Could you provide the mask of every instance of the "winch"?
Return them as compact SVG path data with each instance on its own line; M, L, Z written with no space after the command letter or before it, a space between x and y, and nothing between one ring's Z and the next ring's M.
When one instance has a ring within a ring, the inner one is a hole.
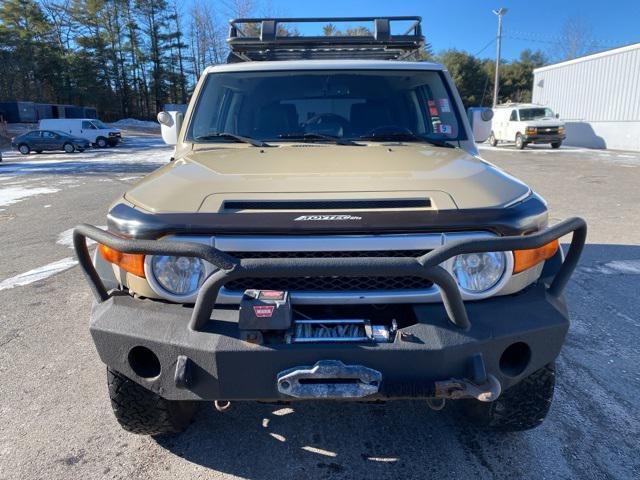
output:
M369 341L381 343L386 343L392 341L392 337L397 329L397 325L394 319L390 328L389 326L372 324L368 319L294 319L292 331L286 335L286 339L287 343L309 343L332 342L365 342Z
M386 343L393 341L398 324L394 318L389 325L375 324L366 318L313 318L296 311L292 308L289 292L285 291L265 290L246 290L240 303L239 318L239 325L240 335L243 340L260 344L264 343L264 336L281 333L287 343L367 342Z

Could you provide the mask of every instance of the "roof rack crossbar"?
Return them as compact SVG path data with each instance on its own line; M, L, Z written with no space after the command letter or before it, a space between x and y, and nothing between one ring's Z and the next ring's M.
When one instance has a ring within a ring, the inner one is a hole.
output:
M230 21L229 37L227 41L230 48L229 63L241 61L270 60L359 58L376 59L401 59L410 57L425 45L421 27L421 17L411 16L396 16L394 17L324 17L302 18L238 18ZM369 26L364 28L356 35L343 34L337 35L304 35L297 32L292 36L287 30L279 28L283 24L299 24L320 23L325 25L346 22L369 22ZM392 34L392 22L412 22L403 34Z

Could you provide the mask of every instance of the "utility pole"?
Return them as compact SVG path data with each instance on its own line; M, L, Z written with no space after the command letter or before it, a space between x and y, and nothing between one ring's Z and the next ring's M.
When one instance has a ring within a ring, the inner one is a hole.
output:
M499 70L501 51L502 20L502 16L507 12L507 9L502 7L492 12L498 17L498 26L496 44L496 53L495 76L494 84L493 103L493 108L495 108L497 104L498 99L499 81Z

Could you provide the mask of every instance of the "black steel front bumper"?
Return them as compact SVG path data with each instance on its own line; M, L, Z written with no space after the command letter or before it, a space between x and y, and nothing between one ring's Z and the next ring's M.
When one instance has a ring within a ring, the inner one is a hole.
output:
M370 398L411 398L436 396L437 382L454 378L468 379L479 385L492 375L505 389L556 358L568 328L568 318L562 292L577 264L586 239L586 223L575 217L533 235L453 242L417 258L236 259L214 248L194 243L123 239L89 225L81 225L74 230L74 245L81 265L97 301L92 314L91 331L100 356L103 362L165 398L214 400L293 399L278 391L277 378L281 372L325 360L337 360L349 365L361 365L380 372L382 377L378 392ZM361 344L281 344L257 345L241 341L237 324L238 310L213 307L220 287L231 280L244 277L323 276L329 275L352 276L423 276L439 286L443 303L412 306L418 323L400 330L393 343ZM133 298L121 292L107 293L92 263L86 244L86 237L125 253L136 253L193 256L209 261L221 269L204 281L194 307ZM502 251L535 248L573 232L566 258L552 276L518 294L463 304L456 282L439 264L458 254L488 251ZM145 346L159 358L160 374L151 378L140 377L132 368L129 359L132 348ZM505 362L504 351L515 344L523 344L525 367L516 373Z

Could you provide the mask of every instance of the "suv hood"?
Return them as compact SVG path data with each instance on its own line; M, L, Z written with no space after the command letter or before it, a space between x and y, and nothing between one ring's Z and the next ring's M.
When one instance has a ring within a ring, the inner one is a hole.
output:
M305 144L285 144L272 148L260 148L237 144L209 145L196 145L192 151L149 175L125 194L125 199L136 207L153 213L194 212L232 213L224 210L224 202L230 200L253 201L304 200L422 199L429 198L433 210L490 208L503 206L527 195L530 190L526 185L486 162L459 149L452 149L420 144L372 144L360 147L309 143Z

